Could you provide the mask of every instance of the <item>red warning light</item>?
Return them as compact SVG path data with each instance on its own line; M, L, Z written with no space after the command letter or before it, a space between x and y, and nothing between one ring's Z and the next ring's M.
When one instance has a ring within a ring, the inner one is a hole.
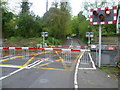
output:
M104 15L102 14L101 15L100 13L99 18L102 22L104 19Z
M97 16L98 14L98 12L97 11L93 11L93 15Z
M110 10L106 9L105 12L108 16L111 12Z

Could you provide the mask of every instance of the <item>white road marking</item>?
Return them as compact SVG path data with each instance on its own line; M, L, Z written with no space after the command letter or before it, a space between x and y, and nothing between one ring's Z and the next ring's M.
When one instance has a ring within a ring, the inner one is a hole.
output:
M78 60L75 71L74 78L74 88L78 88L78 84L77 79L78 69L80 61L80 60L82 57L84 53L84 51Z
M19 69L5 76L1 77L0 76L0 80L2 80L14 74L23 70L24 69L29 69L35 66L36 66L46 60L44 59L40 59L42 60L38 60L34 62L33 63L26 66L27 67L22 67Z
M97 70L94 68L80 68L78 69L90 70Z
M13 68L20 68L22 67L16 66L12 66L4 65L0 65L0 67L4 67Z
M95 64L92 58L90 53L89 52L89 56L92 63L93 69L96 69Z
M92 54L88 53L90 58L91 63L92 61L92 67L94 68L80 68L78 69L90 70L96 70L96 68L93 60L92 59L91 55ZM82 64L83 64L83 63L82 62Z
M26 68L24 67L21 68L7 75L0 78L0 80L2 80L18 72Z

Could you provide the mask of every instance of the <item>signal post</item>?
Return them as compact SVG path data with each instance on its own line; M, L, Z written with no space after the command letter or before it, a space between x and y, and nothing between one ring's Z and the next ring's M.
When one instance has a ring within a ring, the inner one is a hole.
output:
M102 30L102 24L116 24L117 10L116 9L118 8L114 7L106 7L102 8L90 9L90 24L97 25L99 25L99 58L98 67L101 67L101 39L102 37L101 38L102 34L101 36L102 32L101 34Z

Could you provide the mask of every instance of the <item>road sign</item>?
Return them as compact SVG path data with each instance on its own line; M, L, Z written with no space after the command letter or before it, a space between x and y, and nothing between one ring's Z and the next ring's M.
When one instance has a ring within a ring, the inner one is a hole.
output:
M106 7L104 8L91 9L90 12L90 24L96 24L94 25L101 24L115 24L116 22L117 12L116 8L117 9L116 7Z
M43 32L41 33L42 37L48 37L48 32Z
M45 37L48 37L48 32L41 32L41 34L43 38L43 48L45 45Z
M115 50L115 47L113 46L108 46L108 50Z
M90 32L90 37L94 37L94 33L92 32Z
M94 33L92 32L86 32L86 37L94 37Z
M90 37L90 33L88 32L86 32L86 37Z

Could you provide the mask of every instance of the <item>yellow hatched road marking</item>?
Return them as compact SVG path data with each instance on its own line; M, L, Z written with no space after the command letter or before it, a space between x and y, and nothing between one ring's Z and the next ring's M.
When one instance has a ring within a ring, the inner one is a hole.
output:
M28 65L35 57L34 55L33 57L26 62L23 66L24 67Z
M35 68L42 69L53 70L61 70L68 71L66 69L62 69L56 68L49 68L37 67L33 67Z
M56 54L60 56L59 57L60 59L52 61L48 63L42 64L38 66L32 68L38 68L52 70L66 70L69 71L67 70L72 71L74 70L74 65L72 65L72 66L69 70L68 67L65 63L63 58L61 57L57 51L56 50ZM64 69L54 68L43 68L42 66L48 65L55 62L58 62L61 61L63 65ZM33 57L28 60L25 64L21 66L22 65L13 65L7 64L3 64L1 65L11 66L24 67L26 66L38 55L50 52L49 50L48 52L44 52L35 54L30 54L35 56L33 56ZM13 58L12 58L1 61L2 62L8 61L9 60L19 58L24 56L18 56ZM75 63L83 52L81 52L76 58L74 61L74 63Z
M45 52L41 53L35 54L35 56L34 56L26 62L23 66L24 67L28 65L33 59L35 59L36 56L42 54L47 53L49 52Z
M59 55L59 59L60 58L64 68L67 69L68 69L67 65L65 64L64 59L60 56L58 52L56 50L56 54Z
M37 53L28 55L22 56L18 56L10 58L3 60L0 61L0 63L3 62L15 59L27 56L29 56L41 54L47 53L49 52L41 52L43 53L39 53L35 54Z
M7 59L0 61L1 62L9 61L10 60L18 58L21 58L23 56L19 56L15 57Z
M40 67L48 65L55 62L61 61L60 58L59 60L55 60L48 63L42 64L35 67Z
M68 69L67 65L65 63L63 58L61 61L63 65L64 68L67 69Z

